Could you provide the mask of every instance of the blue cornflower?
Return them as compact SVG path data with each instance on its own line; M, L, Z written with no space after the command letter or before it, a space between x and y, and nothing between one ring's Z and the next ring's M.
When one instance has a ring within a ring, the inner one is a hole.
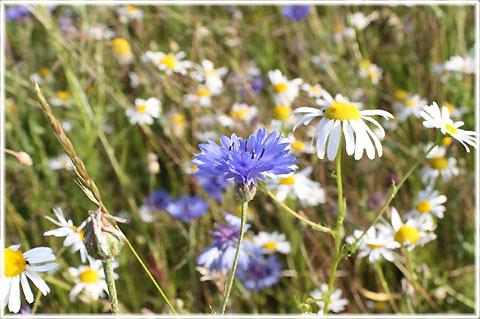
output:
M29 15L29 10L24 6L11 6L6 9L6 19L10 21L13 21L21 19L26 19Z
M230 182L222 174L217 176L196 176L197 181L208 194L212 197L220 202L222 201L222 192L230 186Z
M156 190L148 194L145 198L145 202L147 206L150 210L162 210L166 209L170 201L169 195L167 191L163 190Z
M233 264L240 232L241 219L237 217L224 212L224 214L227 224L220 225L216 224L216 230L209 233L215 238L211 245L202 251L197 260L197 264L198 264L213 271L215 270L220 271L226 274ZM241 269L248 268L250 257L261 254L261 248L248 241L243 241L240 248L239 257L237 266ZM250 224L246 224L245 230L249 228Z
M240 95L243 97L247 96L252 95L252 93L255 95L260 94L263 90L266 82L264 77L260 76L256 76L258 77L254 77L250 80L249 85L252 88L248 88L244 86L240 92Z
M200 144L199 147L202 152L201 154L196 154L196 159L192 160L193 164L197 165L198 169L195 175L209 177L222 175L226 178L233 178L235 183L249 187L258 186L257 179L266 180L262 173L277 174L287 174L295 170L290 167L296 163L296 159L292 156L288 154L289 150L285 148L290 144L281 142L283 138L281 134L274 132L267 136L266 128L258 130L257 134L251 134L247 141L237 137L235 133L229 138L225 136L220 136L221 146L208 139L208 144Z
M181 220L188 223L193 219L200 216L205 215L209 204L205 200L198 196L190 196L186 195L175 200L169 203L166 208L168 212L171 216Z
M275 255L269 255L268 257L264 255L258 255L254 258L251 258L247 268L243 269L239 269L238 278L242 281L245 288L249 290L253 290L258 291L264 288L270 287L278 283L282 274L282 266Z
M296 21L305 19L310 12L311 5L290 5L288 6L283 7L281 11L282 15L292 20L296 20Z

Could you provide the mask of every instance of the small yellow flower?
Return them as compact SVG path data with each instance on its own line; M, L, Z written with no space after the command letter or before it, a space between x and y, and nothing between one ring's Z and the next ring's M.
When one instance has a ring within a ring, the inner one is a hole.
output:
M128 42L123 38L116 38L112 40L112 48L115 53L119 55L123 56L131 54L131 48Z
M408 94L409 93L405 90L401 89L394 91L394 99L398 101L404 101Z

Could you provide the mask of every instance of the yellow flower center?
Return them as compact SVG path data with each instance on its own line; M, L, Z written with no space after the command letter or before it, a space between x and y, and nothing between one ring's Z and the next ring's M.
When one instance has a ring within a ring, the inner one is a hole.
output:
M277 247L277 243L275 242L270 242L266 243L263 247L266 249L272 250L276 248Z
M172 123L172 126L175 126L179 128L183 128L185 125L185 118L182 114L178 114L177 112L177 114L173 114L170 118L170 122Z
M43 67L39 68L39 71L38 71L42 78L47 78L51 76L51 72L49 68L45 67Z
M431 204L427 201L421 201L417 206L417 210L422 213L426 213L430 212L431 208Z
M89 268L81 273L79 277L82 282L87 283L94 283L98 281L99 280L99 276L97 272L97 271L94 270Z
M4 249L5 263L5 276L8 277L14 277L19 275L25 271L27 262L26 261L23 255L20 251L15 251L9 248L5 248L7 249Z
M129 43L123 38L116 38L112 40L112 48L115 53L121 55L126 55L131 53L131 49Z
M74 230L82 239L83 240L85 240L84 233L84 231L82 230L78 231L78 227L74 226L70 226L70 228Z
M371 65L371 62L369 60L363 59L360 62L360 68L364 69L368 69Z
M418 230L412 227L405 225L404 225L395 233L394 238L394 240L402 244L408 239L411 245L412 244L416 242L420 239L420 235Z
M317 93L321 91L320 88L319 88L316 86L311 86L310 89L312 92Z
M454 135L458 133L458 130L456 128L449 124L446 124L446 129L450 134Z
M240 109L232 110L231 114L233 119L240 120L245 120L246 116L249 112L249 110L244 108L245 109Z
M207 89L206 88L202 88L197 91L197 95L201 97L209 97L211 96L211 92Z
M442 107L446 107L450 112L450 113L454 111L455 108L453 104L446 102L442 105Z
M324 116L329 119L345 121L343 120L357 120L361 118L359 110L353 105L335 100L330 107L325 110Z
M282 121L287 119L292 111L290 107L283 105L277 105L274 109L272 115L274 119L278 120L282 120Z
M382 245L380 244L368 244L367 242L367 246L373 249L377 249L382 247Z
M170 54L167 54L160 62L165 65L170 69L174 69L174 68L176 64L176 60L174 56Z
M405 90L399 89L401 90L396 90L394 93L394 99L400 101L401 101L405 99L408 93L406 90Z
M447 159L443 158L434 158L430 159L429 163L431 167L436 169L438 170L442 170L447 168L448 167L448 163Z
M326 55L322 55L321 60L323 62L329 62L330 60L330 56L325 54Z
M276 84L275 84L273 88L275 93L281 93L286 91L287 89L287 84L283 83L278 83Z
M378 73L375 71L371 71L370 73L369 71L369 75L368 73L369 78L376 78L378 77Z
M204 74L207 76L216 76L217 74L217 70L215 69L207 70L209 69L204 69Z
M134 12L136 9L136 7L130 5L128 6L127 7L127 11L130 13Z
M412 107L416 105L416 102L414 100L410 99L408 100L407 100L405 104L406 104L407 107Z
M303 142L299 141L296 141L292 143L291 144L292 149L299 151L303 151L305 148L305 146Z
M281 177L280 179L280 183L284 185L292 185L295 181L295 179L293 175L291 176L285 177Z
M148 107L144 104L140 104L142 105L137 105L136 107L136 111L139 112L145 112L147 108Z
M332 32L334 33L338 33L343 31L344 29L345 28L341 25L337 25L339 24L335 25L332 28Z
M444 137L441 142L442 142L442 145L446 146L450 146L452 142L452 138L450 137Z
M70 97L70 93L67 91L58 91L56 94L58 98L59 98L63 101L65 101Z

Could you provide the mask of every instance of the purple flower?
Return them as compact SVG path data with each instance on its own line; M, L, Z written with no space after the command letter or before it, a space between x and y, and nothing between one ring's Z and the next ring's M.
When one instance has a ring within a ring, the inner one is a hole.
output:
M6 19L10 21L13 21L21 19L23 20L27 18L29 15L29 10L24 6L11 6L6 9Z
M290 5L282 8L281 12L283 16L296 21L305 19L310 12L311 5Z
M254 185L257 186L257 179L262 180L266 180L262 173L277 174L287 174L295 170L290 167L296 163L296 159L292 156L288 154L289 150L284 148L288 147L288 143L282 143L283 136L274 132L267 136L265 128L258 130L257 134L251 134L247 141L239 138L234 134L229 138L225 136L220 136L221 146L207 139L208 144L200 144L199 147L202 152L201 154L195 154L197 159L191 160L193 164L197 165L198 169L195 175L210 177L221 175L227 178L233 178L236 184L250 186Z
M149 209L152 210L156 209L157 210L162 210L166 209L170 201L169 195L167 191L163 190L156 190L146 196L145 198L145 202Z
M241 90L240 95L243 97L247 96L252 95L251 93L255 94L255 95L259 94L263 91L265 84L265 78L261 76L257 76L257 77L252 78L249 83L250 88L245 87Z
M197 260L197 264L201 265L206 268L208 268L212 271L216 270L221 271L226 274L233 264L240 232L241 219L237 217L224 212L224 214L227 224L221 225L216 224L216 230L209 233L215 238L211 245L202 251ZM251 256L261 254L261 248L248 241L243 241L240 248L238 263L238 267L241 269L245 269L248 267ZM249 228L250 224L246 224L245 230Z
M168 212L171 216L181 220L188 223L193 219L197 217L201 216L205 214L208 208L208 203L199 196L190 196L186 195L175 200L169 203L166 208Z
M197 181L208 194L212 197L220 202L222 201L222 192L230 186L230 182L222 175L217 176L208 177L204 176L196 176Z
M244 269L239 269L238 278L242 281L245 288L249 290L259 291L264 288L270 287L278 283L282 274L282 266L275 255L271 255L267 257L264 255L258 255L254 258L251 258L248 267Z

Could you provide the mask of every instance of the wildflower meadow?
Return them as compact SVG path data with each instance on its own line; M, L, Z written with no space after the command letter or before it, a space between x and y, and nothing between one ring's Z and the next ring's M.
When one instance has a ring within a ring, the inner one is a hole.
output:
M2 253L0 289L1 310L6 314L167 314L171 315L278 314L316 315L352 314L478 314L478 270L475 266L475 239L478 210L475 193L479 138L475 89L478 66L475 27L479 4L474 1L462 4L418 3L409 5L365 4L257 4L253 5L159 4L3 3L4 92L3 107L4 160Z

